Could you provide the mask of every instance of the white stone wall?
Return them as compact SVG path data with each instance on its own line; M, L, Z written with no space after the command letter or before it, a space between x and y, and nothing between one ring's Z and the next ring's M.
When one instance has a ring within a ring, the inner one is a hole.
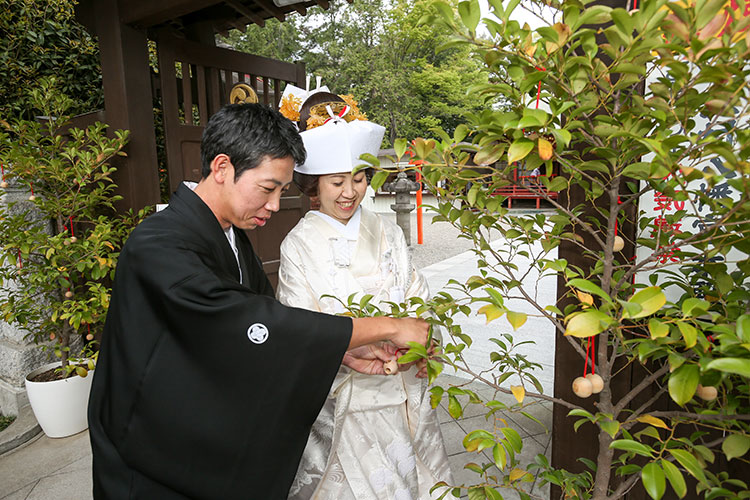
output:
M34 369L50 361L53 356L25 338L29 332L14 325L9 325L0 319L0 412L4 415L17 415L20 408L28 404L24 383L25 375ZM0 189L0 206L6 207L9 202L26 200L29 194L27 190L10 187L6 189ZM13 285L3 284L4 287ZM0 288L0 294L4 293Z

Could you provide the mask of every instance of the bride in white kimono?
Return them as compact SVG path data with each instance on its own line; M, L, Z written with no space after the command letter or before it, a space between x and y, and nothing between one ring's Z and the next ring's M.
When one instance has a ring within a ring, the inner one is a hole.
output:
M428 297L428 288L423 276L414 269L402 231L396 224L359 206L368 187L365 172L350 173L362 153L377 154L384 128L370 122L335 120L301 133L308 153L308 161L296 168L295 181L306 194L320 198L320 210L309 211L282 242L277 297L283 304L330 313L343 312L340 301L320 296L331 295L344 301L352 294L373 294L373 303L400 302L406 297ZM429 491L437 481L451 482L452 478L436 414L431 407L425 379L417 377L417 368L404 369L393 376L359 374L342 365L331 389L329 397L313 427L289 497L294 499L343 500L420 500L438 497L443 488L431 496ZM342 115L341 106L329 106L342 99L332 93L316 101L328 99L326 112L332 116Z

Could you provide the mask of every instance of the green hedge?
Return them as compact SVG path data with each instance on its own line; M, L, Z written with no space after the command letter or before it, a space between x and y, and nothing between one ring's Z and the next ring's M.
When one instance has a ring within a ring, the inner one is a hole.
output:
M29 103L28 93L30 88L35 86L41 77L55 75L62 91L75 101L73 113L83 113L103 106L103 96L98 48L96 42L81 25L75 21L74 12L75 0L14 0L3 2L4 6L0 11L0 102L0 116L6 120L17 117L31 118L36 114Z

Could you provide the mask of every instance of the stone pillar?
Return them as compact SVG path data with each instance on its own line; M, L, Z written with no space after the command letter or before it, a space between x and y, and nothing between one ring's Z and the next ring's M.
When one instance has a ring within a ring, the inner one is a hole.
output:
M26 374L44 364L51 361L52 356L30 340L26 340L27 331L14 325L9 325L0 319L0 413L7 416L19 414L19 410L28 403L24 382ZM5 189L0 189L0 207L6 209L11 202L27 200L29 194L28 190L15 187L11 185ZM4 289L13 287L13 283L4 283L0 289L0 296L4 295ZM4 265L16 265L12 261Z
M410 212L417 207L411 203L411 192L419 188L418 183L408 180L406 173L403 170L398 173L396 180L383 185L383 190L395 193L395 203L391 205L391 209L396 212L397 223L401 228L404 234L407 245L411 246Z

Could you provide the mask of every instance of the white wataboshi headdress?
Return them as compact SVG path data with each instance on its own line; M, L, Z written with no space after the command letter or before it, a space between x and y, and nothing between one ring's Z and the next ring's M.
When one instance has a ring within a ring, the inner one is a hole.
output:
M315 175L322 175L335 173L350 172L357 166L366 163L358 158L365 153L377 156L386 129L380 125L367 121L356 121L347 122L341 118L334 118L323 125L312 129L306 130L301 133L307 154L307 158L304 164L295 166L296 171L304 174Z
M375 123L368 121L366 116L358 109L356 101L350 95L338 96L346 102L324 102L310 107L310 116L305 125L307 129L300 133L308 156L304 163L295 167L296 172L311 175L322 175L352 171L355 167L364 163L359 157L367 153L377 156L386 129ZM286 117L295 122L299 121L299 112L305 100L317 92L330 92L326 86L321 87L318 77L317 88L311 91L301 89L292 85L287 85L281 99L280 110Z

